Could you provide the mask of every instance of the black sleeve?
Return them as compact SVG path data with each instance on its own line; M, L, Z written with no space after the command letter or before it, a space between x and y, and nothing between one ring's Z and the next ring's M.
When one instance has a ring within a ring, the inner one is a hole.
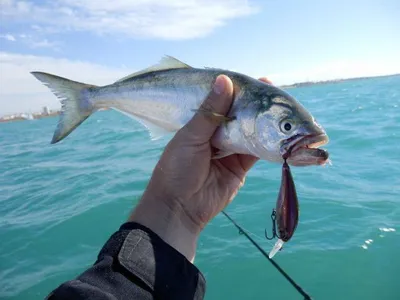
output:
M64 283L51 292L47 299L51 300L64 299L92 299L105 300L128 299L203 299L205 292L205 279L198 269L181 254L149 229L137 223L130 222L122 225L120 229L113 234L101 250L95 264L75 279Z

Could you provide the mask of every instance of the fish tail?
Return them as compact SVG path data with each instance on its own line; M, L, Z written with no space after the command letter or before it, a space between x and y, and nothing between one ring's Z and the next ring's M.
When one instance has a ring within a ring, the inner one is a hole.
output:
M95 86L74 81L54 75L42 72L30 72L34 76L50 89L59 99L62 105L59 120L51 142L52 145L60 141L66 137L85 120L95 111L93 105L89 99L89 93L87 89Z

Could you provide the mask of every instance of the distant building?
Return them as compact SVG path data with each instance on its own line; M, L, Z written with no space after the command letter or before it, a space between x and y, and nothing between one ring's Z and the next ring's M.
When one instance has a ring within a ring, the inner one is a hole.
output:
M43 109L43 115L49 115L50 114L50 110L48 106L44 106Z
M32 120L34 119L32 114L28 113L24 113L19 116L22 118L28 120Z

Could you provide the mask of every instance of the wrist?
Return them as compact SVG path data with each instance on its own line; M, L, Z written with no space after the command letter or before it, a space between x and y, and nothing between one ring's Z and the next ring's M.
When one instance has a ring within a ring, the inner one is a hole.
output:
M191 262L193 263L195 257L197 242L201 229L193 223L180 206L179 204L173 201L167 202L166 200L155 197L149 197L146 192L134 210L128 220L142 224L150 229L166 242L187 258Z

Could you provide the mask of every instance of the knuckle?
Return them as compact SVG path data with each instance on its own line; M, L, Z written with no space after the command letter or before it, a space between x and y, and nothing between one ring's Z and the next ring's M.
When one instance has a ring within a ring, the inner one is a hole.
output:
M211 112L217 112L214 102L215 100L213 96L210 96L206 98L206 100L202 103L201 108L204 110Z

